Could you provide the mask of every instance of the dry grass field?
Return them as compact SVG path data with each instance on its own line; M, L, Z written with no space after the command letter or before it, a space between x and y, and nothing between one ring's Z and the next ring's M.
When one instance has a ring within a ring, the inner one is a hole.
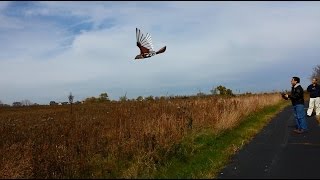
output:
M166 159L176 155L175 144L182 140L187 134L209 128L218 133L226 129L232 128L238 125L243 117L266 106L276 104L282 100L278 92L268 94L256 94L225 98L209 96L204 98L170 99L151 101L134 101L101 103L73 105L73 110L71 115L70 105L60 106L45 106L0 108L0 132L1 136L0 143L0 178L126 178L139 177L140 173L152 173L158 165L164 164Z

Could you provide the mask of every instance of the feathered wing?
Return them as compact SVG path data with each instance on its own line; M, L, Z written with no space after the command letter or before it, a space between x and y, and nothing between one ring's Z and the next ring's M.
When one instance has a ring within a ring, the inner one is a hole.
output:
M156 52L156 54L158 54L162 53L166 51L166 46L163 47Z
M140 50L140 54L152 52L150 51L154 51L154 46L153 48L152 40L150 34L147 33L145 36L140 30L140 29L136 28L136 34L137 42L137 46L138 46Z

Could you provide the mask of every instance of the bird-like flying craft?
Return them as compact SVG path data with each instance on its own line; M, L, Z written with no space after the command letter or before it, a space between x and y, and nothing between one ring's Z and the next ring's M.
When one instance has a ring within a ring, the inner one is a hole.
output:
M135 59L142 59L149 58L157 54L158 54L162 53L166 51L166 46L163 47L157 51L154 51L154 47L153 46L151 37L149 33L146 34L146 36L139 30L141 29L136 28L136 30L137 46L138 46L140 50L140 54L135 57Z

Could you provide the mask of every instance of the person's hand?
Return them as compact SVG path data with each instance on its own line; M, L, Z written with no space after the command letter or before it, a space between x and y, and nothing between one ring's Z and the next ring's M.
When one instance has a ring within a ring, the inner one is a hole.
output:
M283 99L288 100L288 94L284 93L281 94L281 95Z

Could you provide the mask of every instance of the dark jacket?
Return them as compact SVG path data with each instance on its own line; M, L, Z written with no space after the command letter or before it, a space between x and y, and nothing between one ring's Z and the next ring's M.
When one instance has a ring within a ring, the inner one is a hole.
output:
M312 84L308 86L307 90L310 94L310 98L313 98L320 97L320 85L318 84L317 83L314 87L313 84Z
M304 104L304 94L303 89L300 84L298 85L297 83L297 85L292 87L291 91L291 95L290 93L289 97L291 101L293 106L297 105L298 104Z

